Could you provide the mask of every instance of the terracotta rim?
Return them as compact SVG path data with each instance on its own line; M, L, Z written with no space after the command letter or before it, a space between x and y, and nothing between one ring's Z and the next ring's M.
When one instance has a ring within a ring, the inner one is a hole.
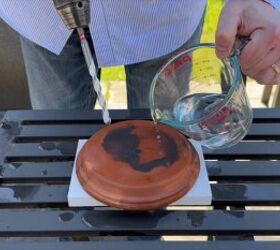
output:
M101 145L103 141L95 142L103 139L103 134L109 133L115 129L132 125L141 130L143 126L151 126L152 122L148 121L130 120L131 121L119 122L114 124L99 131L92 136L84 146L80 152L77 159L77 168L76 170L79 181L87 193L101 202L107 205L127 210L153 210L157 208L165 206L177 200L185 195L194 185L199 175L200 169L199 158L192 144L181 134L173 129L163 125L156 125L161 130L170 133L170 135L175 137L180 151L184 145L188 154L187 160L191 161L191 167L179 166L176 162L167 170L161 166L161 170L152 170L147 174L143 173L143 181L150 176L152 171L156 171L164 176L163 172L173 168L176 163L176 168L180 170L173 175L155 182L151 182L149 186L145 187L145 183L142 185L126 185L120 182L124 180L122 176L120 178L121 180L115 181L115 179L108 179L98 172L100 168L98 161L103 162L104 157ZM96 151L102 152L95 157L97 163L89 157L89 152ZM149 188L154 189L150 196L136 196L142 192L149 194ZM164 191L165 187L174 185L177 188ZM127 167L115 162L113 162L120 165L121 171L125 171ZM92 145L97 145L99 150L89 149ZM138 175L141 181L142 175L138 173L132 177ZM109 167L104 164L104 168L113 169ZM183 152L183 156L186 158L186 152ZM122 194L121 199L118 192ZM131 170L132 174L136 170ZM94 180L91 178L88 176L93 176ZM116 191L117 195L112 192ZM135 198L133 196L135 192ZM102 185L104 189L102 190Z

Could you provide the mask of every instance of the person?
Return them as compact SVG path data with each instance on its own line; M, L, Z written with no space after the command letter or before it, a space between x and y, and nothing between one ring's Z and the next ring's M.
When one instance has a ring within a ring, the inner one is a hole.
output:
M254 78L258 82L262 84L280 84L280 12L278 11L280 8L280 1L278 0L271 1L249 0L232 0L223 8L216 33L216 50L218 58L226 58L230 53L237 36L245 36L250 38L250 42L245 47L239 57L239 62L243 73L250 77Z
M87 38L91 40L91 48L97 68L119 65L124 65L126 73L128 108L148 108L149 87L156 73L165 62L180 51L199 41L203 24L203 19L207 0L188 1L184 0L173 1L169 0L121 0L115 1L91 0L91 23L86 34ZM33 109L92 109L96 100L96 96L94 92L80 45L77 32L67 30L55 9L52 1L38 0L29 1L15 0L2 0L0 4L0 17L21 34L21 41ZM255 0L233 0L226 3L221 14L216 34L216 52L218 57L223 58L228 56L238 35L247 36L251 39L240 55L239 60L243 72L263 84L280 84L280 13L276 10L280 8L280 1L276 0L267 1Z

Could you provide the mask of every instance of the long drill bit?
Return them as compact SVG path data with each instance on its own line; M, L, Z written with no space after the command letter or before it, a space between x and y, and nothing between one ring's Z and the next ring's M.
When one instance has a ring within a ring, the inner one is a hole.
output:
M105 99L102 93L101 85L99 80L96 74L96 69L91 51L87 40L84 32L84 28L89 26L90 20L90 0L53 0L55 6L58 12L68 29L76 29L79 35L82 49L89 72L91 76L94 89L97 95L97 100L102 109L103 120L105 124L110 124L111 120Z

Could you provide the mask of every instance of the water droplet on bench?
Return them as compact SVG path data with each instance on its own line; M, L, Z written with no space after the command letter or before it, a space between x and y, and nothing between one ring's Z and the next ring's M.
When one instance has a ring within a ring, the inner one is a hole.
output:
M47 170L43 170L42 172L41 170L41 175L44 176L46 176L48 174Z

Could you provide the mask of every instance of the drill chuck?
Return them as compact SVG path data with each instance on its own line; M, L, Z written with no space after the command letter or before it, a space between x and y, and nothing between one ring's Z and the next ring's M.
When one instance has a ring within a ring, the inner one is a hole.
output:
M90 22L90 0L53 0L55 6L58 12L68 29L70 29L83 28L88 26Z

